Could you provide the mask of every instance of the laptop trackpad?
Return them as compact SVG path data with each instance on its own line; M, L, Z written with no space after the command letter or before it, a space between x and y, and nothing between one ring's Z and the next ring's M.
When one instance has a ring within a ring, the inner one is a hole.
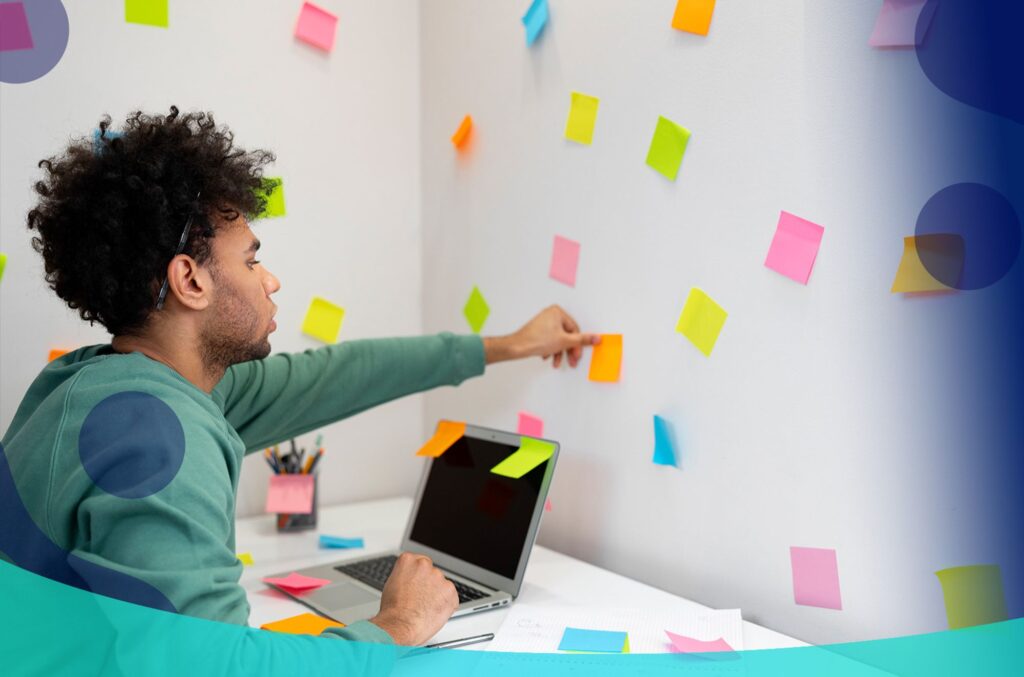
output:
M341 609L365 604L380 599L380 595L368 591L356 585L348 583L340 583L317 590L311 597L320 605L330 609Z

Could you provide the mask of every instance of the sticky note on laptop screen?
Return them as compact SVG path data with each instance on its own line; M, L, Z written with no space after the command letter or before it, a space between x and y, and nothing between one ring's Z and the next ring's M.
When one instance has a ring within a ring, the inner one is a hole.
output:
M491 469L492 473L516 479L521 477L551 458L554 452L554 444L529 437L522 437L519 449Z
M438 423L434 436L423 445L416 454L418 456L437 457L443 454L456 442L465 435L466 425L464 422L458 422L443 420Z

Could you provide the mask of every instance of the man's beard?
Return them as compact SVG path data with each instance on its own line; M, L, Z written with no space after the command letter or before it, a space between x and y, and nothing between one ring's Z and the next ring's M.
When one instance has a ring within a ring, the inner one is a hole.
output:
M206 324L200 334L200 349L205 371L209 374L220 375L229 367L235 364L264 358L269 355L271 348L267 334L262 333L259 323L259 314L238 295L235 290L222 283L217 286L216 308L213 313L215 320Z

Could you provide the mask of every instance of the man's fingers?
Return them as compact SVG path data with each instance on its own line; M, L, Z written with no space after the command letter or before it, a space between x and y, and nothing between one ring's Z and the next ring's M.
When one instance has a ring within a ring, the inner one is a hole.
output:
M560 352L554 355L553 366L556 369L560 367L562 361L563 353Z

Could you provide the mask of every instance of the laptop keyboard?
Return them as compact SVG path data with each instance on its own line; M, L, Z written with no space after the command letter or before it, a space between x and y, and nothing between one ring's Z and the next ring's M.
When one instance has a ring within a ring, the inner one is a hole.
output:
M335 569L378 590L382 590L396 563L398 557L394 555L390 555L338 566ZM473 587L446 577L455 587L458 594L460 604L480 599L490 595Z

